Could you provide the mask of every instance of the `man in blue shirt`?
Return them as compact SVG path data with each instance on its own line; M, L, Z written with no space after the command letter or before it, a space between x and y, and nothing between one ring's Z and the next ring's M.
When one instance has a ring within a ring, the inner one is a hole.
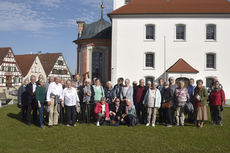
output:
M190 98L190 102L193 104L194 91L195 87L194 84L194 80L192 77L189 81L189 84L187 88L188 89L188 93ZM194 112L188 112L188 119L189 123L193 123L195 119Z

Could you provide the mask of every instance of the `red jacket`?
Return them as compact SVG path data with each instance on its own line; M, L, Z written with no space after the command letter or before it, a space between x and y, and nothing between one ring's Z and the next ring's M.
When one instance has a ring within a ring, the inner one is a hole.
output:
M94 108L94 112L95 118L98 118L98 113L101 113L102 111L102 107L101 102L98 102L96 105L95 110ZM109 107L108 103L105 103L105 109L106 117L109 117Z
M215 106L219 106L224 105L225 99L225 94L223 90L219 90L221 91L212 91L210 94L210 101L211 103L210 104Z

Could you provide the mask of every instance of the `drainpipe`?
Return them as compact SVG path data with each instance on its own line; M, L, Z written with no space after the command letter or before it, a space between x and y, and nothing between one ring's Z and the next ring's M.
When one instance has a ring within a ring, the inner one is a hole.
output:
M166 83L167 79L167 75L166 72L167 74L166 69L166 36L164 36L164 79Z

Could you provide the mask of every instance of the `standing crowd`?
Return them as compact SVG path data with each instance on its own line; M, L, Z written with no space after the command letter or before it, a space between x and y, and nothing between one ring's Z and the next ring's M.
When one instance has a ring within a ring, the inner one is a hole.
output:
M225 101L225 94L222 86L216 77L214 77L212 85L207 88L203 86L203 80L197 80L194 86L195 80L190 78L188 87L182 80L176 84L174 78L169 78L168 82L164 82L164 79L160 78L158 82L149 82L145 85L144 79L139 79L139 84L134 81L132 85L129 79L118 78L116 85L113 86L111 82L107 82L105 87L102 86L100 79L94 78L92 83L90 79L86 79L85 82L81 82L79 75L76 75L76 81L67 80L67 81L52 77L46 82L41 74L38 79L32 75L29 80L24 80L24 84L18 89L18 106L21 108L20 117L22 121L29 125L33 123L40 126L43 130L45 123L50 127L56 126L63 124L76 126L76 122L85 123L94 123L95 120L97 126L104 125L118 126L121 125L135 126L141 124L154 127L157 124L162 124L168 127L177 126L184 126L186 121L195 125L200 128L202 128L208 119L207 110L209 104L211 119L211 123L222 126L223 122L222 112ZM185 121L186 114L188 117Z

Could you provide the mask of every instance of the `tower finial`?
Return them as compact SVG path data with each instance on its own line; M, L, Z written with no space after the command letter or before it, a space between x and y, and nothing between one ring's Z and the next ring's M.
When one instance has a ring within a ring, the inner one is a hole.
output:
M104 4L103 0L102 0L101 9L101 19L103 19L103 14Z

